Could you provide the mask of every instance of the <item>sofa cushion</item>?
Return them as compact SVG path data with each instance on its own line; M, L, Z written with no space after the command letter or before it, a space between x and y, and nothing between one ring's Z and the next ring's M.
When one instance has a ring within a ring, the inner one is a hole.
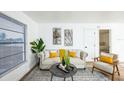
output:
M64 57L66 50L64 49L59 49L59 54L61 58Z
M60 57L55 57L53 58L47 58L41 63L44 64L54 64L60 62Z
M100 61L112 64L113 63L113 59L110 57L104 56L100 56Z
M79 58L75 57L70 57L70 62L73 64L83 64L84 61Z
M76 51L69 51L68 54L68 56L72 57L76 57Z
M54 58L47 58L41 63L44 64L52 64L60 62L60 57L56 57ZM84 61L79 58L75 57L76 58L70 57L70 62L73 64L79 64L79 65L84 63Z
M113 65L103 62L97 61L99 62L94 62L94 67L99 68L102 70L106 71L110 73L114 72L113 71Z
M113 62L113 55L109 53L104 53L102 52L100 56L100 61L105 62L112 64Z
M50 58L58 57L57 56L57 52L55 51L50 51Z

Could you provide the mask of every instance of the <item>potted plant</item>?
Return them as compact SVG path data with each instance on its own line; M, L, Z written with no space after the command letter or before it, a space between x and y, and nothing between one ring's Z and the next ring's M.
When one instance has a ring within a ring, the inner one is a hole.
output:
M35 41L30 42L31 46L31 50L33 54L36 54L36 56L38 59L38 65L40 62L40 53L44 50L45 46L44 42L43 41L41 37L40 39L38 39Z
M60 58L61 62L60 66L65 70L70 70L70 57L65 53L64 52L64 57Z
M67 71L68 69L69 71L70 63L70 57L66 54L65 53L64 58Z

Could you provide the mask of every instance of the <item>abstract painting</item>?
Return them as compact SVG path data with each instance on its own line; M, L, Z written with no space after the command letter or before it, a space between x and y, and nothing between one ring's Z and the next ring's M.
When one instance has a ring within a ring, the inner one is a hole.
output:
M53 45L61 45L61 28L53 28Z
M72 29L65 29L64 32L64 45L67 46L73 46L73 33Z

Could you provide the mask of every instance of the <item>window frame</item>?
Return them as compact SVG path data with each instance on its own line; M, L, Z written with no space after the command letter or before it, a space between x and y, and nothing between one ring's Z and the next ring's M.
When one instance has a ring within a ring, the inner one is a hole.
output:
M22 51L22 55L24 56L24 60L21 60L23 61L14 66L10 68L3 72L2 73L1 75L0 73L0 78L4 76L14 70L18 68L26 62L26 37L27 25L15 19L4 14L0 12L0 17L6 20L11 22L20 26L23 26L23 30L24 29L22 34L23 34L24 43L23 41L24 51ZM21 33L21 32L14 31L17 32L15 33ZM11 29L7 29L8 31ZM15 32L13 31L11 31L9 32ZM0 29L2 29L1 27ZM21 53L20 52L20 54L21 54ZM11 56L12 56L12 55L11 54Z

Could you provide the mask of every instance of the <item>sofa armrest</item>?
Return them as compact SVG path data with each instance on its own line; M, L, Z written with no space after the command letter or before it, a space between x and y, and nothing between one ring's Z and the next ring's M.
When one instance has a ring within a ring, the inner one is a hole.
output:
M99 58L101 57L95 57L94 60L94 62L99 61Z
M87 56L88 56L88 53L87 53L83 51L81 51L80 54L80 59L85 61Z
M113 60L113 63L111 64L116 65L119 63L119 60Z

